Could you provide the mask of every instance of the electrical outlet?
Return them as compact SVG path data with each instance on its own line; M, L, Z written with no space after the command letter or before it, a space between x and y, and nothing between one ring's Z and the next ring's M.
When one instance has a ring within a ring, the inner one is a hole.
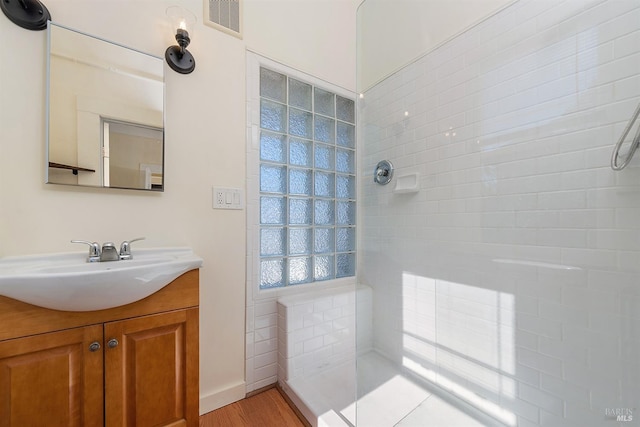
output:
M221 209L240 210L244 208L244 198L241 189L232 188L212 187L212 194L213 201L212 208L215 209Z
M224 205L225 203L225 192L219 189L214 189L214 196L215 204L218 205Z

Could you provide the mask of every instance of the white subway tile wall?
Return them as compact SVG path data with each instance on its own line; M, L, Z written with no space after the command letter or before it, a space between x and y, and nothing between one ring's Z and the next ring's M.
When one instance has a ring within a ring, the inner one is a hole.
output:
M310 380L314 375L343 364L352 364L351 375L355 378L356 343L363 348L371 349L371 288L359 285L357 289L350 287L318 292L312 292L280 298L278 303L278 380L287 382L299 378ZM356 338L356 322L358 322L358 342ZM358 310L356 315L356 297Z
M373 348L400 364L407 358L433 373L434 382L465 398L464 390L498 405L520 426L591 426L614 425L616 409L629 410L636 422L640 400L640 224L640 157L633 160L628 168L618 173L608 167L612 149L640 100L640 0L521 0L429 53L365 92L359 103L359 129L361 153L361 227L359 280L373 288ZM370 174L380 159L392 160L397 176L420 173L419 193L394 194L394 183L384 187L374 184Z

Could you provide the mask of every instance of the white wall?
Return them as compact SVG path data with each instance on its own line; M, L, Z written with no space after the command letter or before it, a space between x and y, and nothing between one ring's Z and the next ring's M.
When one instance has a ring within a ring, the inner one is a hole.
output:
M372 171L377 161L388 158L396 165L395 178L412 173L420 173L418 192L407 194L393 193L394 183L382 187L364 179L360 203L362 239L360 280L374 289L374 347L404 366L420 366L417 372L467 398L483 397L485 410L495 409L509 425L528 426L601 426L611 422L612 408L635 412L640 394L638 314L640 310L640 158L637 154L625 171L614 172L609 164L613 147L640 101L640 2L604 0L521 0L415 62L365 92L359 119L363 172Z
M358 11L358 91L362 92L399 69L508 4L515 0L364 0Z
M356 70L356 8L362 0L246 0L244 26L248 48L257 53L351 91L355 91Z
M352 90L355 85L355 3L336 1L269 1L247 0L245 4L245 39L241 40L198 24L189 49L197 60L196 70L191 75L180 75L165 67L166 91L166 190L161 194L119 190L103 190L50 185L44 184L45 138L46 32L30 32L14 25L0 13L0 38L13 52L11 58L3 55L0 73L0 256L84 250L68 242L74 238L117 242L139 236L147 236L147 241L135 243L139 247L179 245L191 246L205 260L201 275L200 372L201 412L206 412L244 396L244 339L246 223L244 211L220 211L211 209L211 185L245 188L245 49L250 48ZM46 4L55 22L159 56L174 42L172 32L165 18L165 8L174 3L165 1L47 0ZM202 20L203 2L198 0L182 2Z

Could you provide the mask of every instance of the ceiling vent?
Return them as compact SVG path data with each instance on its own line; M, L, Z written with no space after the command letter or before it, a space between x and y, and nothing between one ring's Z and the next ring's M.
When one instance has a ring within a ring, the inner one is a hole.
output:
M204 16L204 23L212 27L242 39L242 0L204 0L205 7Z

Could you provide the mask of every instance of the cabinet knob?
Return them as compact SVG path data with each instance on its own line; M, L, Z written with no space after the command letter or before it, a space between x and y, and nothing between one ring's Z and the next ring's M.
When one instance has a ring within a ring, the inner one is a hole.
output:
M96 341L90 344L89 349L92 352L98 351L101 347L100 343Z
M113 348L117 347L119 343L117 339L113 338L109 340L107 344L109 348Z

